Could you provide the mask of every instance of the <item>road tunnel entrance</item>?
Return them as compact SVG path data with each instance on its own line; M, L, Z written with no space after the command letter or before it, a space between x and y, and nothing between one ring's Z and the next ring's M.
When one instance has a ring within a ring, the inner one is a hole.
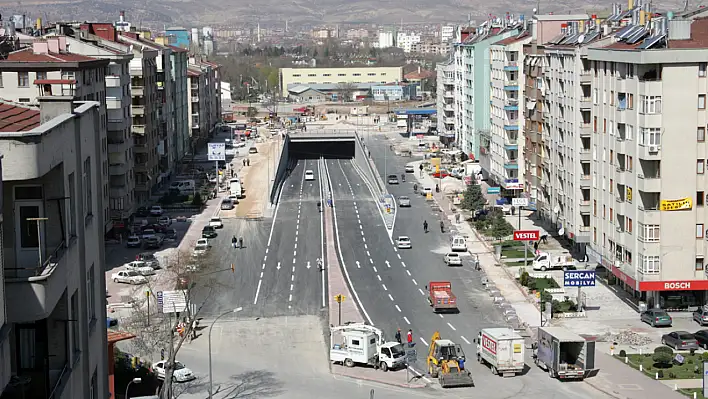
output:
M355 155L355 140L346 140L330 141L326 140L314 141L299 141L291 140L289 144L289 158L294 160L309 159L318 159L322 157L333 159L352 159Z

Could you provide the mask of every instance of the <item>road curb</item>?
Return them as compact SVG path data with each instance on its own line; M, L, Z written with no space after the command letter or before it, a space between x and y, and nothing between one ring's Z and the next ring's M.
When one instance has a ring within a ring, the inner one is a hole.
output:
M331 373L332 375L354 379L372 382L407 389L420 389L428 387L427 383L423 385L419 384L415 385L410 384L398 383L376 378L360 376L357 376L345 373L338 372L332 367L330 367Z

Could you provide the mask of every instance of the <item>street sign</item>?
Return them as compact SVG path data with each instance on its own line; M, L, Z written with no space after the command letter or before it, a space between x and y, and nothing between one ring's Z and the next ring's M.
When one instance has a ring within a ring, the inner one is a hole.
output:
M225 143L208 143L208 161L225 161L225 153L226 147Z
M157 296L158 310L162 313L170 313L183 312L187 310L187 295L185 290L176 290L172 291L158 291Z
M417 359L417 350L415 349L406 349L405 358L406 358L406 362L409 363L415 362Z
M512 198L512 205L516 207L524 207L528 206L529 200L528 198Z
M594 286L596 285L595 276L595 270L565 270L564 273L564 287L581 287Z
M488 187L487 190L487 194L500 194L500 187Z
M344 295L340 294L336 295L335 294L334 298L337 303L342 303L347 298Z
M516 230L513 234L513 241L538 241L540 237L540 230Z

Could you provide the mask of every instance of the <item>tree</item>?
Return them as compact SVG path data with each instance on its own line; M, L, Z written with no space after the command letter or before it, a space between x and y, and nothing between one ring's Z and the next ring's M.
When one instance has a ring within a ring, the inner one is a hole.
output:
M474 211L482 208L487 202L482 193L481 188L476 182L475 176L472 176L463 197L461 204L462 208L467 210Z
M338 84L336 88L337 93L338 93L342 100L342 102L351 101L354 90L355 91L356 87L353 83L349 82L344 82Z
M495 238L500 241L506 237L512 234L514 230L513 226L501 215L496 215L491 221L491 223L486 233L489 236Z
M257 108L251 106L249 107L248 108L246 114L247 117L250 118L256 117L256 116L258 112Z

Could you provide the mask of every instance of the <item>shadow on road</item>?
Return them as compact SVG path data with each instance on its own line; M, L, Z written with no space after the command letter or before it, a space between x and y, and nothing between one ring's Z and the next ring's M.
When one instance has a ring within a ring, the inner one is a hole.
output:
M283 383L275 377L275 374L266 370L252 370L231 377L231 381L219 385L214 391L214 397L221 399L250 398L258 398L275 397L283 393Z

